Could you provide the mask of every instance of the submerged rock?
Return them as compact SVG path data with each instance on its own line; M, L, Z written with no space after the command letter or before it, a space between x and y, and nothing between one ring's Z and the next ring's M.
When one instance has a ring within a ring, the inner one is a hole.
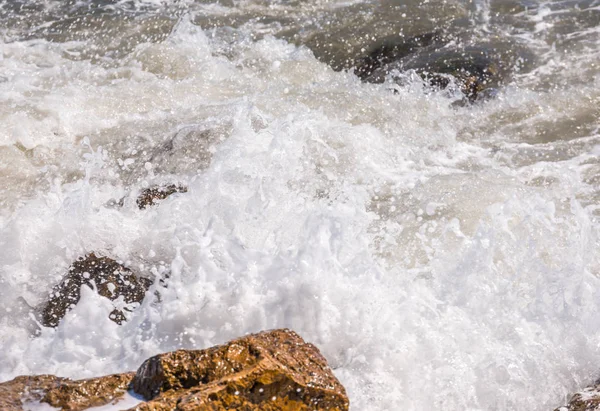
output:
M63 281L52 289L49 301L41 308L41 323L47 327L56 327L68 311L79 302L81 285L85 285L96 290L98 294L114 301L122 296L127 304L140 303L144 298L146 292L152 283L149 279L136 275L128 268L107 257L98 257L92 253L72 264ZM126 319L124 313L116 307L110 314L110 319L119 325Z
M166 199L169 196L175 193L183 193L187 192L187 187L171 184L172 185L155 187L145 189L141 192L136 201L139 209L145 209L146 207L155 205L158 201Z
M47 375L27 377L18 377L11 381L0 384L0 409L8 411L23 410L26 403L44 403L66 410L76 411L117 401L129 388L147 400L130 409L138 411L186 410L203 411L235 410L258 411L285 411L320 410L345 411L349 409L349 402L344 388L339 382L316 347L304 341L293 331L281 329L245 336L223 345L203 350L182 350L155 356L145 361L135 374L127 373L76 381Z
M217 115L218 119L203 122L187 126L182 126L173 134L166 136L165 140L154 149L147 160L152 164L154 173L160 175L187 174L191 175L199 173L208 168L211 164L213 155L221 143L228 139L233 131L233 126L230 120L225 116ZM141 168L142 176L134 172L132 183L138 181L137 177L145 177L146 168Z
M554 411L600 411L600 384L586 388L582 391L574 394L567 405L558 408Z
M35 404L44 403L65 411L76 411L85 410L91 407L102 406L119 400L125 393L135 373L124 373L75 381L66 378L62 378L51 375L27 376L18 377L8 382L0 383L0 410L5 411L21 411L25 409L36 409Z
M155 186L141 190L136 200L137 207L142 210L152 206L157 205L160 201L165 199L171 195L177 193L186 193L188 190L186 186L171 184L169 185L159 186ZM118 200L113 198L104 204L108 208L119 208L125 206L126 197L123 197Z
M398 74L413 70L432 86L441 89L445 88L454 80L464 95L471 101L476 100L485 91L497 87L506 81L517 63L531 59L527 52L513 44L495 43L471 43L463 44L455 40L451 41L439 32L423 34L412 38L384 40L382 45L375 46L367 57L359 59L356 63L355 74L365 82L383 83L390 75L394 81L399 81Z
M441 32L426 33L404 39L403 38L393 37L382 40L381 44L375 47L370 51L368 56L358 59L356 63L355 74L363 80L371 82L381 82L385 79L380 77L374 78L371 77L375 71L392 63L415 53L419 50L425 48L443 46L447 41Z
M481 46L472 46L459 49L445 49L414 55L402 62L402 69L407 70L414 70L433 86L442 89L447 87L451 81L450 75L454 78L463 94L472 101L478 98L481 92L492 87L496 87L505 79L504 74L500 69L502 62L490 50Z

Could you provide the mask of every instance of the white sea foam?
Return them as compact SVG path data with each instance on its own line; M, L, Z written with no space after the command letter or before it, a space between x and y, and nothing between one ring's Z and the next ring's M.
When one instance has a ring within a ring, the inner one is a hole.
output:
M24 411L56 411L61 409L57 408L51 406L46 403L35 401L31 401L29 402L24 402L23 407Z
M117 400L102 406L88 408L89 411L120 411L129 409L143 402L144 399L134 393L127 391ZM53 407L46 403L38 401L29 401L25 400L23 406L24 411L56 411L62 409L60 408Z
M147 356L179 348L205 348L250 332L288 326L319 347L346 388L354 410L495 409L545 410L560 404L566 394L597 376L599 360L600 296L597 207L597 119L585 109L598 100L598 78L569 90L529 87L532 75L524 74L489 103L465 107L452 107L453 95L426 92L416 78L392 94L389 85L362 84L352 73L336 72L313 57L311 51L268 36L255 42L245 28L204 31L183 17L166 41L142 43L117 63L74 59L68 51L87 47L85 43L53 43L43 39L2 43L0 98L0 179L3 193L0 202L0 380L34 372L79 378L136 369ZM91 251L114 258L149 277L170 273L166 289L156 282L151 291L159 291L160 303L152 292L121 327L107 319L113 304L84 287L81 301L55 329L42 328L40 337L28 337L35 324L21 298L33 306L42 302L73 260ZM134 196L143 186L175 180L189 185L188 193L171 196L156 207L138 211ZM573 138L567 120L580 112L585 131ZM556 54L545 68L568 64ZM163 153L167 142L174 141L172 156ZM125 197L123 208L106 205Z
M87 409L90 411L116 411L127 410L134 407L139 404L143 401L139 396L133 393L128 391L117 401L103 406L94 407Z

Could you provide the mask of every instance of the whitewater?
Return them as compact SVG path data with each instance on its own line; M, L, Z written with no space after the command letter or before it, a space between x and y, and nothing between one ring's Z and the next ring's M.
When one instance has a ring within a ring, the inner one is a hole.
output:
M547 410L562 405L569 394L600 377L600 2L522 0L442 1L178 1L0 1L0 382L28 373L80 378L134 370L149 356L181 348L202 349L259 330L288 327L317 346L347 391L353 410ZM353 72L347 59L367 48L368 40L399 31L410 33L442 27L482 38L501 38L527 48L529 57L489 99L463 105L457 88L434 90L414 73L405 73L401 83L364 84ZM134 307L120 327L108 318L113 303L83 286L81 302L54 328L41 327L31 308L41 305L75 260L91 252L110 257L155 282L143 302ZM135 201L144 187L179 183L188 189L141 211Z

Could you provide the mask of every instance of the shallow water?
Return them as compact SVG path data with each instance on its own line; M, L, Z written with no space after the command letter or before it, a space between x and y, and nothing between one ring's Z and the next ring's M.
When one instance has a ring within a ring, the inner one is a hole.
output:
M178 348L203 348L261 329L290 327L320 348L348 392L354 410L508 410L546 410L561 404L567 394L597 378L600 370L600 253L600 177L600 68L600 3L593 1L258 1L53 1L36 2L0 0L0 201L0 380L32 372L80 378L135 369L150 355ZM441 28L459 42L484 44L508 55L513 73L489 100L459 106L457 89L433 90L409 72L401 85L362 83L350 70L353 63L382 38L409 36ZM84 288L81 301L55 329L44 328L34 339L35 317L28 307L42 303L74 259L92 251L114 258L150 278L170 275L166 289L155 281L161 302L149 295L121 327L107 319L113 303ZM190 189L145 210L137 209L135 197L144 187L162 183L186 184Z

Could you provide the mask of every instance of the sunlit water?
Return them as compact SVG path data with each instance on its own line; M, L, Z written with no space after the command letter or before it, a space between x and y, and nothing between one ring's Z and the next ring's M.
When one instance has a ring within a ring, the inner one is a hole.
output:
M0 381L35 372L80 378L136 369L147 356L178 348L203 348L263 329L289 327L318 346L347 390L354 410L546 410L561 404L568 393L595 380L600 372L600 160L600 3L596 0L539 2L535 0L441 1L179 1L2 1L0 8ZM492 99L459 106L456 90L434 91L409 72L403 85L362 83L351 71L352 62L381 37L418 34L440 28L470 40L528 52ZM84 287L81 301L55 329L43 328L39 337L31 337L36 318L26 307L41 304L75 259L92 251L118 260L150 278L169 276L166 288L157 281L144 301L121 327L107 319L113 304ZM143 187L170 183L187 184L189 192L173 195L155 207L139 211L134 200Z

